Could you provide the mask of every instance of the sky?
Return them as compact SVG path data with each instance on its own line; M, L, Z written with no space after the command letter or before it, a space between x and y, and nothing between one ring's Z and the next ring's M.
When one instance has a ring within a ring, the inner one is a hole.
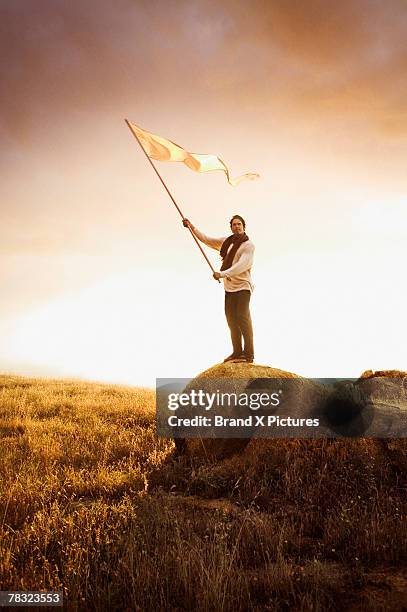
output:
M198 174L178 163L156 163L185 216L209 236L228 236L230 216L237 213L246 218L246 231L256 248L252 275L255 287L251 300L256 362L311 377L357 377L366 369L407 369L407 350L405 268L407 236L406 190L407 116L407 6L403 0L285 1L185 1L86 0L78 4L63 0L0 0L0 372L77 378L149 386L164 377L190 378L223 359L231 350L223 308L224 294L124 122L125 118L192 151L220 155L234 175L258 171L261 179L231 187L221 172ZM220 269L219 254L206 248L215 269Z

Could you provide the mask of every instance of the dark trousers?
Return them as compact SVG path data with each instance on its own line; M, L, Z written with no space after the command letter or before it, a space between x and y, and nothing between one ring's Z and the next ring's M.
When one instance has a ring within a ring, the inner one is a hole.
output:
M241 290L236 292L225 292L225 314L230 331L234 354L239 355L243 352L246 357L254 358L253 337L253 333L251 317L249 307L251 292L248 290ZM244 341L244 351L242 351L242 336Z

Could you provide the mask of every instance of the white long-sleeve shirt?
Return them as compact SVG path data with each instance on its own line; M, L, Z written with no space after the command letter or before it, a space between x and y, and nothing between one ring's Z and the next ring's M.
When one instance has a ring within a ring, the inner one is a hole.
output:
M251 277L251 270L253 263L254 252L255 248L253 243L249 239L240 245L235 254L231 267L219 273L224 283L224 288L226 292L234 292L242 290L249 290L253 293L254 287ZM191 224L191 228L198 239L208 246L218 251L220 251L222 245L228 236L217 238L209 237L201 232ZM227 252L229 252L233 246L232 242Z

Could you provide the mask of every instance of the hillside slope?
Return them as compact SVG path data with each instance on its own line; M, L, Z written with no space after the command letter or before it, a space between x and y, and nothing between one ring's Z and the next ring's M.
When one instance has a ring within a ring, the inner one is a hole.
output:
M145 609L256 610L403 610L407 588L405 515L406 511L405 479L406 445L404 440L275 440L259 440L235 456L220 460L196 456L173 458L174 442L155 437L155 395L153 390L71 381L52 381L0 375L0 589L63 589L68 609L99 610Z

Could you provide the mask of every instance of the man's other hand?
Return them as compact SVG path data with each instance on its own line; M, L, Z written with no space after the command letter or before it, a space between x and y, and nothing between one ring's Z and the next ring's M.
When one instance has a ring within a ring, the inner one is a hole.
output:
M184 227L192 229L192 225L190 221L186 218L185 217L182 221Z
M216 280L220 280L221 276L220 277L220 272L214 272L213 274L213 278Z

